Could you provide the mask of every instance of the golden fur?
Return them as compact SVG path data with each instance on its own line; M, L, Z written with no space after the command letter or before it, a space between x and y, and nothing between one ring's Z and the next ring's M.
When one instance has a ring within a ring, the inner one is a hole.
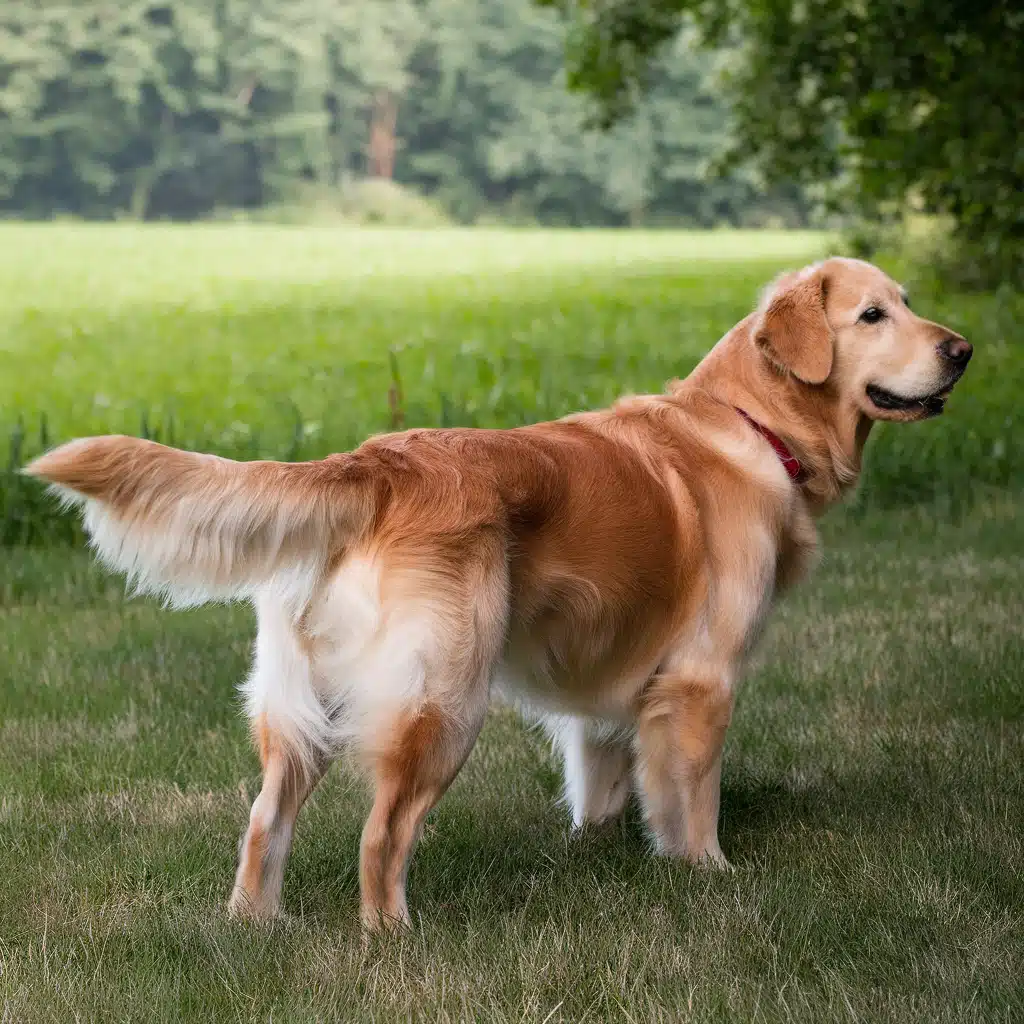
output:
M450 784L476 741L492 690L500 690L539 714L561 749L574 825L616 815L635 785L659 851L724 866L717 830L722 747L743 662L778 590L803 576L816 554L815 516L856 482L868 430L875 419L913 420L937 413L971 353L964 339L911 313L898 286L870 264L836 258L779 279L756 310L728 333L688 378L661 395L626 398L610 409L513 430L414 430L372 438L355 451L304 464L237 463L124 436L72 441L28 467L82 506L93 545L109 564L178 604L230 598L252 599L260 620L253 670L243 689L265 775L242 846L231 909L256 916L276 913L295 819L304 801L343 744L354 748L374 782L375 798L359 852L364 924L407 922L405 874L425 817ZM801 484L790 478L769 442L736 409L782 438L805 468Z

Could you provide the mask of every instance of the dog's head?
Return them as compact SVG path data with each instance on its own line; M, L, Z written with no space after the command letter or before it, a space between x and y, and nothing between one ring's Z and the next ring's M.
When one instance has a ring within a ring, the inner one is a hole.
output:
M973 350L965 339L949 329L915 315L909 307L905 291L878 268L859 260L834 258L781 278L767 293L753 325L754 342L769 362L809 385L832 384L842 401L852 402L864 415L874 420L914 421L941 414L948 394L964 372Z

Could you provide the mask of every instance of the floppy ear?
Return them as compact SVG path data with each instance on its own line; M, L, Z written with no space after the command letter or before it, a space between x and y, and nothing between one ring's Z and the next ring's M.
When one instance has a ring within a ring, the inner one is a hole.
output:
M834 337L826 315L825 304L827 279L820 269L803 276L796 275L782 280L769 296L767 304L754 326L753 335L756 344L769 360L808 384L822 384L828 377L832 369Z

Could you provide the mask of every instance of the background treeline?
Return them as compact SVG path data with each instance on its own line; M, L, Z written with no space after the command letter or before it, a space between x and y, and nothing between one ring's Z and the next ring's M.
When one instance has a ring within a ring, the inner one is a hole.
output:
M709 53L727 50L735 56L720 81L731 115L733 131L717 166L756 167L768 182L798 182L818 192L826 206L870 228L859 233L864 256L905 239L906 218L923 214L939 220L930 253L909 252L916 262L933 265L947 283L974 288L1024 287L1024 148L1020 125L1024 100L1024 5L1018 0L536 0L562 10L569 25L567 52L570 85L593 98L604 124L616 123L643 93L660 58L685 26Z
M444 214L466 222L487 217L569 224L677 223L691 225L801 223L808 209L798 190L783 186L764 191L749 174L707 179L703 170L724 142L729 115L715 88L715 53L699 52L681 37L656 61L650 90L633 114L607 135L586 129L587 100L565 90L565 26L554 12L521 0L311 0L77 0L68 3L7 0L0 7L0 212L13 216L187 218L347 192L361 179L394 180L432 197Z

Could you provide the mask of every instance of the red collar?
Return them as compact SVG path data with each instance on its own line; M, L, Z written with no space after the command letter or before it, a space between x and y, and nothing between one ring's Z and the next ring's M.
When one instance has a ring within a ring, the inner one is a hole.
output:
M756 421L742 409L736 407L736 411L758 432L769 442L789 475L795 482L802 483L806 481L807 477L800 462L783 441L773 432Z

